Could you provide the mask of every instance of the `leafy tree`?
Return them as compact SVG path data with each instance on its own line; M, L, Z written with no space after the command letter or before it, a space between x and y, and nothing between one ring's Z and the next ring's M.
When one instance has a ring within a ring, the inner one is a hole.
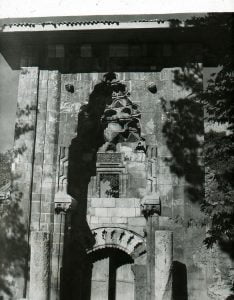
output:
M0 220L1 218L0 227L0 287L0 294L2 292L9 295L12 295L12 286L14 283L12 280L21 274L25 264L24 259L27 247L26 248L27 244L25 240L25 233L26 235L25 227L20 221L20 217L22 216L22 212L19 206L20 199L21 195L18 192L18 199L14 201L9 200L5 202L2 210L0 210Z
M207 14L201 18L193 18L186 21L186 26L198 27L201 33L206 32L206 36L211 38L204 49L203 55L205 64L219 67L218 71L212 74L207 86L203 91L199 85L200 74L196 66L191 64L174 74L174 83L192 91L191 95L187 98L176 101L171 101L168 108L163 101L163 106L168 116L163 129L167 144L172 156L169 162L172 171L179 176L184 176L190 186L192 201L200 201L201 209L207 216L210 221L210 229L204 242L209 248L216 242L233 257L234 235L234 195L233 190L234 180L234 155L233 151L234 137L234 82L232 34L233 28L233 14ZM217 128L220 124L224 128L223 132L206 130L204 136L204 142L201 137L205 120L205 127ZM203 175L205 166L205 191L203 187ZM172 22L172 26L180 26L180 22ZM203 164L200 150L203 145ZM204 109L205 115L201 115Z
M210 217L211 223L209 234L205 241L208 247L212 246L215 241L219 243L223 249L227 251L234 257L233 249L234 243L234 180L234 154L233 150L234 142L234 88L233 49L232 39L233 23L233 14L209 14L204 20L204 26L216 29L215 36L216 45L210 54L216 62L222 69L216 73L212 74L207 87L200 95L203 104L206 112L206 120L215 127L216 124L224 125L225 132L209 131L205 133L204 153L206 170L205 199L201 207L204 212Z
M208 246L212 246L214 242L219 242L222 248L227 251L234 257L233 249L234 243L234 180L234 147L234 81L231 34L233 29L232 24L232 15L227 14L222 18L214 19L220 22L220 35L223 30L226 37L225 44L216 50L217 60L222 67L220 71L212 76L205 91L201 94L201 98L204 104L207 115L207 120L212 124L221 124L226 127L226 131L222 133L210 131L205 134L205 145L204 149L206 172L206 189L205 200L202 205L202 209L206 214L210 216L211 222L211 227L209 231L210 236L204 241ZM215 17L211 16L211 20Z
M15 194L14 200L11 198L3 200L0 204L0 274L0 296L5 294L6 295L12 296L13 287L14 283L13 279L21 275L24 268L25 262L24 258L26 254L27 244L25 240L25 236L26 232L24 224L21 222L22 212L20 207L20 203L22 195L15 186L14 194ZM10 169L12 153L13 152L9 151L5 153L0 153L0 187L10 182L11 178L11 174Z

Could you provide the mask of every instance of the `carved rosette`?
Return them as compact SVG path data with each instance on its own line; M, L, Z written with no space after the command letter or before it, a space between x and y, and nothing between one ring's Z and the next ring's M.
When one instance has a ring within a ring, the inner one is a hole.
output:
M68 147L60 146L59 151L58 169L58 175L57 190L59 191L63 191L66 187L67 181L67 177L68 159L68 151L69 151Z

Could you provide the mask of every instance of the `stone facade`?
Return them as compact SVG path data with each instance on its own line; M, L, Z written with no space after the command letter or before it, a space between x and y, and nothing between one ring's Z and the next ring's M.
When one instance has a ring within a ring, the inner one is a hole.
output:
M188 185L184 177L179 177L172 173L165 160L171 157L163 132L163 127L168 116L161 106L162 97L167 103L188 97L192 91L175 83L175 74L183 69L185 59L201 74L200 45L193 49L183 44L171 45L167 43L137 45L111 44L102 47L89 44L79 45L79 52L64 51L64 47L50 47L41 67L32 67L31 56L23 51L21 64L25 64L20 74L15 144L16 157L13 167L14 179L13 184L22 194L22 206L31 247L30 278L26 278L28 292L27 297L31 300L86 300L117 300L122 299L141 300L196 300L221 299L212 297L212 287L216 281L213 277L213 252L204 250L203 242L206 232L205 226L201 226L203 218L196 203L192 203L187 192ZM104 68L115 71L113 78L106 78ZM71 56L75 63L71 66ZM155 67L159 61L161 67ZM18 298L23 296L18 292Z

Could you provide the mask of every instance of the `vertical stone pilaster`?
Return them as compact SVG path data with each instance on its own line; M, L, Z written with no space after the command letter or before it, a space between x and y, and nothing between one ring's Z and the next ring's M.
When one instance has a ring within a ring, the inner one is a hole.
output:
M53 243L53 248L51 258L51 267L50 282L51 280L50 287L50 300L57 300L60 293L61 287L61 276L63 276L63 274L61 274L63 266L62 262L63 258L63 253L65 228L66 210L64 210L59 213L55 214L54 219ZM57 275L60 274L60 276Z
M34 187L32 197L32 222L31 226L32 230L40 230L48 232L52 229L51 225L53 222L54 209L53 205L54 199L56 180L57 155L58 147L59 110L60 106L60 73L57 71L40 71L38 98L38 117L36 135L34 172L33 177Z
M154 300L172 300L172 272L173 250L173 236L171 231L156 230L155 233L155 296Z
M54 291L58 290L59 279L57 277L59 267L61 263L62 252L61 249L62 236L60 231L63 231L63 224L58 224L54 225L54 200L56 185L57 156L58 146L59 111L60 109L60 73L57 71L53 71L41 70L39 74L38 95L37 126L36 130L35 151L35 156L33 172L32 210L31 221L32 239L36 233L40 234L53 232L53 251L52 249L52 237L51 240L50 251L54 253L51 256L51 263L52 271L49 278L50 280L50 288L52 296L54 295ZM32 284L30 279L30 290L32 290L33 282ZM38 269L38 273L43 270ZM30 247L34 247L32 243ZM31 262L31 266L33 269L32 262Z
M141 210L147 221L146 226L147 251L147 300L155 300L155 287L154 289L155 283L155 232L159 227L159 217L161 210L160 196L156 193L154 193L145 196L142 200L141 205Z
M50 267L50 234L45 232L35 231L31 233L31 249L30 272L30 280L29 299L36 300L49 300L49 289Z
M158 220L159 216L157 215L152 215L148 217L147 222L147 300L155 300L155 291L154 287L155 283L155 234L155 229L158 228L159 218Z
M109 299L110 295L110 293L108 298L109 289L110 263L110 258L108 257L102 260L95 262L93 266L91 290L91 294L90 299L93 300L105 299Z
M132 267L133 272L135 277L135 300L144 300L148 299L146 297L147 282L146 273L146 266L144 265L138 265L134 264Z
M30 67L26 68L22 68L20 73L19 80L17 104L17 111L15 129L14 152L14 160L12 165L13 185L13 197L20 202L20 206L23 212L24 223L28 225L30 216L30 203L32 188L32 178L35 142L35 134L37 121L38 83L38 79L39 71L37 67Z
M14 154L12 166L12 184L11 203L17 203L18 208L15 212L16 215L15 224L22 222L24 225L26 233L25 239L29 240L29 231L31 212L31 197L33 186L32 176L34 161L35 139L35 134L37 122L38 85L38 79L39 71L37 67L25 67L20 70L19 80L17 102L17 107L15 127L14 148ZM28 261L30 248L28 246L24 259L25 259L24 272L24 280L23 287L21 279L15 278L14 279L18 286L19 281L19 288L16 289L15 297L20 298L26 296L28 277Z

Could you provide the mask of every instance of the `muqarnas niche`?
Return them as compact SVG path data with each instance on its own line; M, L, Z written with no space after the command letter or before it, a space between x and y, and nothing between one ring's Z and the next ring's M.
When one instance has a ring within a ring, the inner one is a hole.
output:
M69 151L68 180L68 193L73 197L79 196L80 193L88 183L91 177L96 175L97 152L121 152L121 146L131 144L131 148L139 148L139 143L143 142L141 135L141 128L140 121L141 115L138 106L131 101L129 92L125 84L117 80L116 73L108 73L103 76L103 80L99 83L95 85L93 90L89 97L88 104L82 105L78 114L77 137L73 139ZM115 193L113 188L110 190Z
M133 143L141 141L141 128L140 121L141 115L137 105L133 103L130 99L130 93L127 89L126 85L116 80L112 81L113 94L112 92L112 101L106 105L103 116L101 117L101 121L103 125L104 131L104 135L105 143L101 150L104 151L116 151L116 145L119 143Z

